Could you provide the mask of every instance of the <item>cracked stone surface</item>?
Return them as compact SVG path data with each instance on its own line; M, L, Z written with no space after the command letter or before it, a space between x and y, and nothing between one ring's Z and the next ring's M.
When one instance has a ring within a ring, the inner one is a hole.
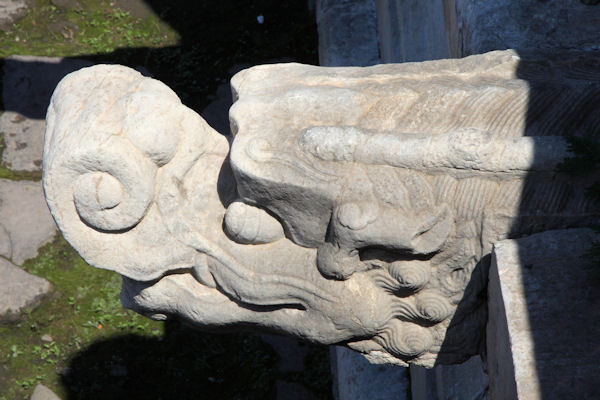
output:
M4 259L0 258L0 322L15 320L26 309L36 306L52 289L52 284L44 279L30 274Z
M37 256L38 248L52 240L56 232L56 226L44 200L42 187L40 182L0 180L0 256L11 259L14 264L21 265L26 259Z

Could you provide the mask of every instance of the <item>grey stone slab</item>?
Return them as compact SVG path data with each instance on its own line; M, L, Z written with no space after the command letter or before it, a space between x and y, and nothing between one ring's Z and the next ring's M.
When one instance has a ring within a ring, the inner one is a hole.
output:
M490 377L490 399L600 399L600 387L597 382L600 372L600 286L586 266L586 260L581 256L598 237L589 229L568 230L548 231L517 240L506 240L495 243L489 285L489 319L487 329L488 372Z
M334 376L334 396L336 400L407 400L410 386L408 368L385 364L372 364L361 354L340 346L331 346L332 371Z
M411 400L452 400L456 399L467 400L483 400L488 398L488 392L489 380L484 370L483 364L480 356L474 356L464 363L455 365L439 365L433 368L429 369L413 365L410 368Z
M375 0L318 0L316 9L319 39L319 65L324 66L366 66L380 63L377 32L377 21Z
M38 384L35 388L30 400L60 400L60 399L54 392L44 385L42 384Z
M6 111L0 117L0 133L4 138L5 147L2 156L2 165L14 171L37 171L41 170L43 146L43 138L45 126L45 121L38 119L29 119L16 112Z
M580 1L568 0L543 1L535 0L505 0L489 1L467 0L454 0L456 13L455 27L451 28L459 34L458 40L462 56L487 52L492 50L512 48L521 51L564 51L568 50L587 51L600 51L600 8L584 4Z
M5 60L3 80L3 90L2 95L5 111L0 118L0 134L4 137L5 147L2 156L2 164L10 169L17 171L41 171L41 164L45 124L44 119L51 95L58 82L66 75L71 72L92 64L85 60L30 56L12 56Z
M20 314L27 309L38 305L43 298L52 290L52 285L44 279L30 274L17 267L5 259L0 258L0 322L12 321L18 319Z
M0 256L8 258L18 265L22 264L26 259L36 256L39 247L52 240L55 235L57 228L45 202L41 182L13 181L0 179Z
M15 111L27 118L44 119L53 92L60 80L69 73L93 64L86 60L51 57L29 56L12 56L5 59L2 95L5 109L9 111Z
M376 0L377 12L379 47L382 61L386 63L430 60L446 58L450 57L448 42L446 31L444 9L444 2L437 0Z
M12 24L19 20L21 18L26 15L28 6L26 0L0 0L0 29L5 31L11 28Z

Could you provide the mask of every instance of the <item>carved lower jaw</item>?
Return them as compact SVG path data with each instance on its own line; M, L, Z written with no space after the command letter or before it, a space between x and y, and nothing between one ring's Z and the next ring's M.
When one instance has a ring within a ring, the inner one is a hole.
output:
M349 316L342 302L331 305L330 310L336 310L340 315L327 314L327 310L320 310L312 308L300 308L296 299L292 299L287 305L283 303L284 299L262 294L261 299L253 298L249 301L237 300L225 294L218 288L211 288L199 282L189 273L181 271L164 276L157 281L149 282L138 281L127 277L123 277L121 301L125 307L157 320L162 320L172 317L183 318L201 329L209 331L248 326L264 331L290 334L306 340L329 344L348 341L356 337L372 337L376 332L374 328L368 329L362 324L356 324L356 317ZM290 277L273 276L273 280ZM248 300L247 293L241 296Z

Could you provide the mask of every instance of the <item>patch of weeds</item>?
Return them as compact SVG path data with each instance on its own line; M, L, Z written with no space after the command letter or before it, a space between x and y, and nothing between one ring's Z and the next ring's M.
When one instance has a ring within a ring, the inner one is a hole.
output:
M28 11L27 15L12 26L10 30L0 37L0 58L16 54L67 56L113 52L116 48L165 46L176 45L179 35L156 15L145 19L132 17L129 12L113 6L111 0L79 0L80 7L59 8L55 6L48 0L36 0Z

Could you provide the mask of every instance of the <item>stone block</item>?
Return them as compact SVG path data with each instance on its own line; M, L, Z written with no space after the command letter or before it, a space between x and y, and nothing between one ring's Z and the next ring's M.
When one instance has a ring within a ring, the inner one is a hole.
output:
M375 0L318 0L316 9L319 39L319 65L324 66L366 66L380 63L379 54Z
M558 52L574 50L579 51L600 51L600 9L580 1L568 0L543 1L537 0L504 0L490 1L468 0L452 0L455 4L456 21L453 29L458 33L458 40L461 57L493 50L514 49L520 52Z
M37 384L30 399L31 400L60 400L60 398L51 390L49 388L42 384Z
M334 376L334 399L339 400L409 400L410 383L408 378L409 372L408 368L391 365L379 364L370 364L364 356L343 347L331 346L332 371Z
M52 289L51 283L42 278L30 274L17 267L5 259L0 258L0 322L5 322L18 319L21 313L29 308L35 307Z
M410 371L411 400L483 400L488 398L488 392L489 380L484 370L484 366L480 356L474 356L462 364L448 365L438 365L433 368L428 369L411 364Z
M397 62L420 61L449 58L450 54L447 37L443 2L438 0L376 0L377 12L379 46L382 62L388 63Z
M26 0L0 0L0 30L7 31L11 28L13 23L14 23L26 15L28 5Z
M25 260L36 256L39 247L51 241L57 230L56 225L45 203L41 182L15 181L0 179L0 256L10 259L17 265L22 264Z
M488 372L490 379L490 398L506 400L515 399L529 400L544 399L600 399L600 387L597 382L600 372L600 287L589 269L585 266L588 261L582 256L597 237L591 230L581 229L549 231L514 240L503 240L494 245L489 281L489 318L487 329Z

